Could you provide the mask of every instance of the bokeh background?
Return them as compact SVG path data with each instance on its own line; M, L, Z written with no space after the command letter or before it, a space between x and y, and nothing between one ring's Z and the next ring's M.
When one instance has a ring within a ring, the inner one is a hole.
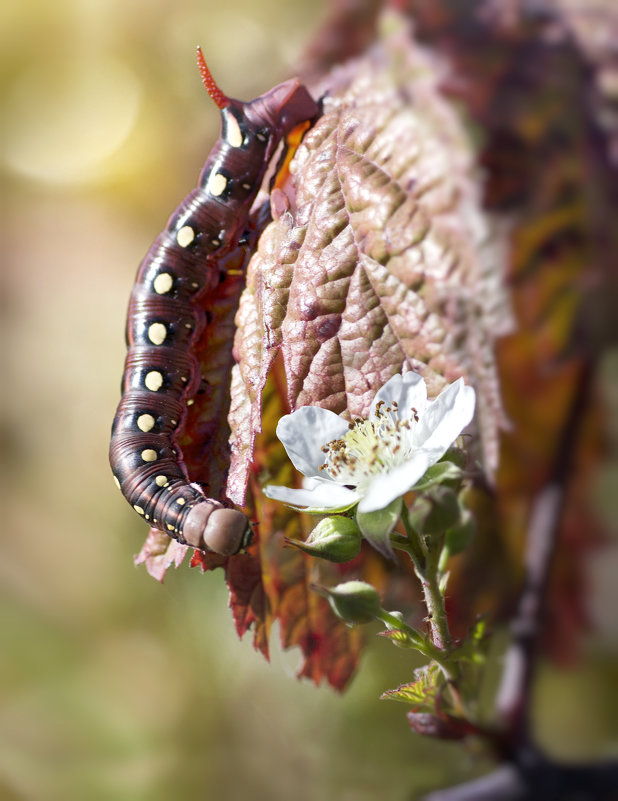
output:
M298 56L322 17L326 1L234 0L226 5L210 0L25 0L0 6L4 273L2 300L3 386L3 515L0 559L2 656L0 660L0 798L39 801L235 798L362 801L381 797L397 800L484 772L489 764L484 754L422 739L409 731L403 706L377 701L381 691L409 679L414 662L379 639L372 643L347 694L296 681L297 653L282 654L274 641L270 665L235 636L221 572L204 576L185 565L159 585L132 563L147 531L115 491L107 463L108 431L118 398L124 348L123 328L128 297L136 266L174 207L192 186L218 129L218 115L202 89L195 63L195 45L201 44L218 83L232 96L251 98L293 73ZM537 729L554 754L571 758L616 753L618 737L615 595L609 592L615 560L610 549L589 568L597 586L591 612L598 625L581 661L565 674L544 666L537 691Z

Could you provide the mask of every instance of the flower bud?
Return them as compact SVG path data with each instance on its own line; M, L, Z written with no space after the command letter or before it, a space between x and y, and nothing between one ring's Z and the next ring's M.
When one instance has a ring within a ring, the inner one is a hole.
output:
M361 545L361 536L356 521L343 516L334 516L322 519L312 531L306 541L291 540L286 538L286 543L302 551L308 555L339 563L346 562L352 559L359 553Z
M460 522L455 526L446 532L446 545L451 556L458 554L466 549L474 537L476 532L476 524L474 519L468 510L463 510Z
M338 617L348 623L357 624L370 622L378 616L381 611L381 603L378 593L369 583L354 580L337 585L333 590L313 585L313 589L328 598L333 610Z
M384 508L371 512L362 513L357 511L356 520L362 534L368 541L375 548L387 558L394 559L394 555L390 540L390 535L400 519L402 504L402 498L398 497Z

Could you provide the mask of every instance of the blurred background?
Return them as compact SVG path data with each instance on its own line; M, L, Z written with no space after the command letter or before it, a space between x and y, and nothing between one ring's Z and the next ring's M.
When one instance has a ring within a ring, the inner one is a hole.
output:
M483 756L454 745L430 742L410 733L403 706L378 701L379 693L410 678L410 656L373 640L346 695L296 681L297 653L281 654L274 640L271 665L235 636L221 572L203 575L185 565L159 585L132 562L147 532L113 487L107 460L109 428L116 404L125 350L123 330L129 292L138 263L176 205L193 185L218 129L218 115L202 89L195 63L195 45L200 44L223 91L248 100L294 73L299 54L322 17L327 1L234 0L226 5L207 0L26 0L0 7L3 196L2 221L5 261L2 301L3 352L6 360L2 422L4 515L0 559L3 658L0 662L0 799L182 799L251 797L255 799L398 799L482 773L489 765ZM615 620L603 592L594 596L603 626L584 663L561 675L546 667L539 678L538 729L557 755L584 758L617 750L618 714L616 697ZM611 585L613 562L601 559L595 576Z

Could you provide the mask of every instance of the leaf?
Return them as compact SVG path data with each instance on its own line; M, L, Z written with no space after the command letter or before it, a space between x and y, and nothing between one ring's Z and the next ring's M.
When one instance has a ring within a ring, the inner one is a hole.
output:
M207 322L193 352L200 365L202 381L193 405L188 407L184 429L179 443L190 479L201 484L209 496L219 499L225 498L226 482L230 459L229 446L230 431L227 419L230 402L231 373L234 364L232 348L235 327L234 318L244 283L243 270L248 260L247 248L236 248L219 266L222 274L227 275L209 295Z
M481 209L472 146L455 112L438 91L439 66L414 44L409 31L400 25L377 46L324 81L316 93L326 92L323 115L305 137L291 165L294 187L289 189L288 208L265 230L249 268L248 281L237 319L236 353L239 359L235 409L251 405L252 413L232 422L236 449L231 468L234 497L240 499L248 474L249 456L241 443L252 440L259 428L261 390L276 351L282 351L289 407L314 404L353 416L366 414L377 389L402 368L420 371L434 396L449 382L463 373L477 388L486 462L491 470L495 465L495 447L501 416L492 351L495 334L506 329L508 314L502 313L499 326L494 312L500 301L495 274L499 264L494 248L487 248L491 225Z
M508 319L495 275L499 251L491 241L491 225L481 209L473 149L457 115L439 91L439 66L415 45L409 30L399 24L369 53L328 77L313 93L325 96L323 116L306 136L291 164L291 180L275 189L277 219L264 231L250 265L237 316L230 414L232 455L227 490L234 503L253 503L259 524L259 554L266 600L263 619L254 621L256 631L267 631L278 618L284 647L300 643L307 659L301 673L342 687L354 670L360 646L359 637L337 622L324 602L307 594L308 580L329 584L315 572L333 570L281 549L282 538L304 539L309 529L300 516L263 498L257 486L272 481L293 487L295 478L274 434L277 419L291 408L312 403L354 416L366 413L377 389L402 368L419 370L434 395L461 373L476 385L486 460L490 470L495 463L496 432L502 418L492 355L494 336L507 328ZM355 567L362 577L366 556Z
M267 498L259 491L257 481L253 478L250 485L259 524L259 544L263 586L266 599L264 620L255 622L257 627L269 631L275 620L279 621L281 642L284 648L300 646L304 659L298 675L311 678L316 684L325 679L336 689L343 690L356 668L363 640L361 633L350 629L335 617L327 602L309 589L311 583L334 584L343 576L355 577L359 568L359 560L341 565L310 559L296 550L283 547L285 538L302 539L314 522L285 506ZM274 435L275 422L281 415L281 399L276 380L267 384L264 395L264 434L257 440L255 474L268 474L269 479L289 485L294 483L294 471L281 444Z
M418 649L418 643L409 633L404 630L396 629L389 629L378 632L377 636L383 637L389 640L398 647L405 649Z
M144 544L140 552L134 559L135 565L145 564L148 573L158 581L162 582L166 571L170 566L178 567L182 562L188 550L188 546L182 545L157 529L151 528Z
M404 684L393 690L388 690L379 697L384 700L397 700L419 707L434 708L441 692L445 685L444 677L439 666L434 661L414 671L415 681Z

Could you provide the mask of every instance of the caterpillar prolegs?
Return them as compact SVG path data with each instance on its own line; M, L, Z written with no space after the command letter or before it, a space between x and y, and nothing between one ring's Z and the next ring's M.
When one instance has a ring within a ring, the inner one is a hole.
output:
M242 242L250 220L251 208L272 159L281 141L298 125L316 117L319 109L299 79L291 79L248 103L226 97L216 85L198 47L198 60L204 86L221 112L221 132L202 169L198 186L178 206L140 265L130 299L126 332L128 350L122 384L122 394L112 427L110 462L116 483L133 509L154 527L195 548L227 555L237 553L250 539L248 520L243 513L207 496L202 488L191 481L177 440L184 427L187 406L200 387L200 366L193 352L208 315L209 299L217 286L226 257Z

